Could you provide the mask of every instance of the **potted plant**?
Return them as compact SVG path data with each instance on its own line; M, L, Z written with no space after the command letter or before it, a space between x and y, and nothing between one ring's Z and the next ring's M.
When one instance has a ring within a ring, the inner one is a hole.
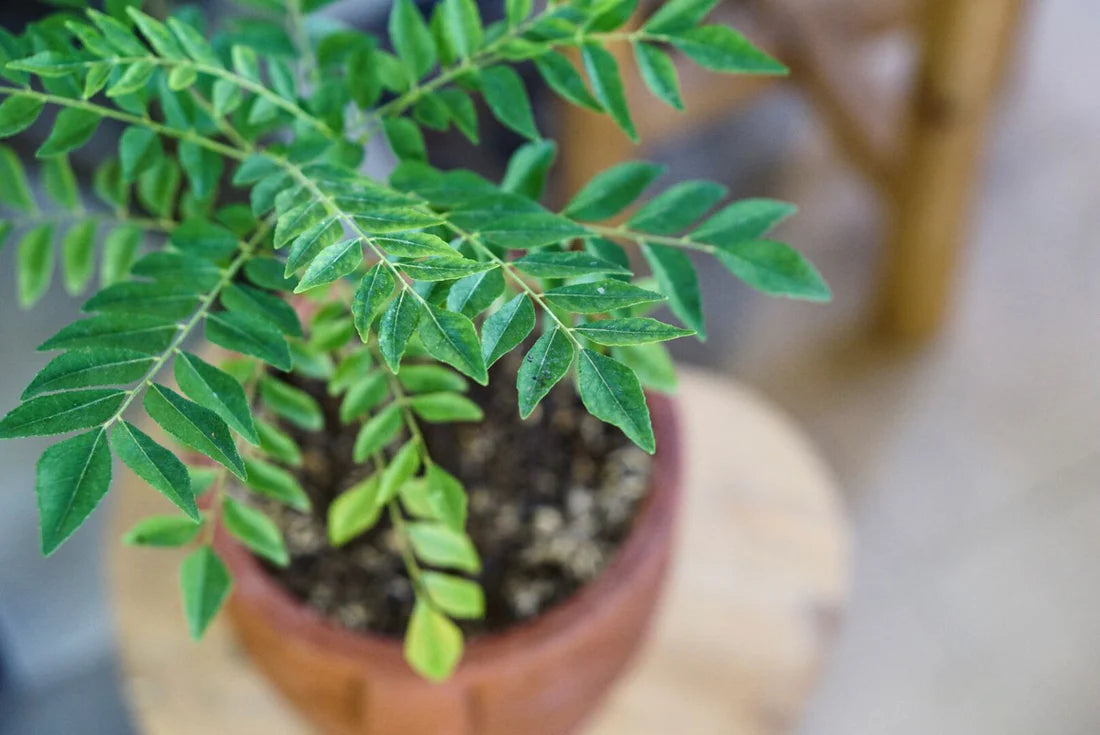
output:
M441 0L426 18L411 0L395 0L385 40L312 15L326 0L246 0L250 14L211 33L193 7L158 20L124 0L108 0L104 11L59 11L16 35L0 31L0 137L22 133L44 115L47 134L35 153L47 199L33 194L17 154L0 146L0 242L15 239L18 298L28 308L47 292L58 254L66 288L76 295L89 287L100 250L99 289L82 307L84 314L38 348L57 352L0 423L1 438L71 434L45 451L36 465L42 551L49 555L84 522L110 488L113 456L180 510L140 522L124 539L131 544L181 549L180 583L186 624L198 639L228 598L241 639L273 682L331 732L565 733L590 711L639 643L659 593L676 509L678 437L667 397L675 379L662 341L705 332L692 250L700 252L764 293L811 300L828 299L826 284L805 258L765 234L794 208L761 198L724 204L725 188L705 180L676 183L622 217L662 172L657 165L630 161L599 174L558 212L539 204L556 147L540 136L517 64L532 66L554 92L577 105L604 112L635 137L612 45L630 44L647 85L661 102L681 106L671 50L717 72L781 74L783 67L730 29L703 21L716 0L671 0L634 26L635 0L568 0L534 10L531 0L505 0L502 19L485 25L473 0ZM439 170L430 164L422 130L456 129L477 144L479 110L524 137L499 184L467 170ZM68 158L102 127L118 145L90 179L101 206L86 207ZM366 142L382 135L399 163L384 179L361 172ZM152 422L182 447L171 451L147 433ZM683 327L645 315L665 303ZM635 277L633 262L648 263L649 277Z

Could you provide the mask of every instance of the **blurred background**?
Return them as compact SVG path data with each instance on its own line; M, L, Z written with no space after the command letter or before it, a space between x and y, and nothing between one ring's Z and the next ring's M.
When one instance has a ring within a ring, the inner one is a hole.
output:
M796 418L834 469L851 521L853 553L850 603L798 731L808 735L940 733L1100 733L1100 585L1090 570L1100 548L1100 348L1097 228L1100 224L1100 102L1091 73L1100 65L1100 9L1095 0L758 0L726 1L718 11L793 67L791 80L766 85L715 77L684 78L689 113L672 120L644 92L633 95L644 143L638 154L606 123L566 109L536 93L543 130L563 145L555 182L559 198L606 164L639 154L669 165L667 180L710 178L728 185L735 196L773 196L798 203L802 211L779 234L818 264L836 295L828 307L766 299L735 285L712 264L700 264L711 336L706 344L682 343L677 358L751 385ZM51 559L39 559L31 461L46 442L0 442L0 734L131 733L117 681L110 612L101 576L103 509ZM44 359L31 348L71 318L77 306L59 287L43 305L17 318L12 287L0 288L0 410L8 410ZM388 2L344 0L327 11L361 27L382 28ZM3 4L2 26L15 30L44 10L33 3ZM516 141L498 130L480 167L499 170ZM459 144L436 162L464 162ZM12 273L10 247L0 255L0 272Z

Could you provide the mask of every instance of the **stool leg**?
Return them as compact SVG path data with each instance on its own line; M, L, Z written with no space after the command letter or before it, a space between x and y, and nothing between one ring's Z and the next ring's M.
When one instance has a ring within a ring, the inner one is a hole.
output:
M888 194L890 211L883 277L880 285L878 325L886 336L906 340L922 340L935 334L946 313L980 157L981 144L1021 13L1022 0L927 0L926 16L922 31L922 58L909 109L900 163Z

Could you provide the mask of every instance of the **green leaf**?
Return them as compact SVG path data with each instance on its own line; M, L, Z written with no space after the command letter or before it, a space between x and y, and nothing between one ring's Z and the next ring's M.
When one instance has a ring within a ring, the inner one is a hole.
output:
M216 190L224 168L224 162L220 155L192 141L180 141L177 149L179 161L186 175L193 196L199 199L204 199L214 194Z
M599 313L642 304L659 302L665 300L662 295L620 281L607 280L603 281L580 283L558 287L545 292L542 297L553 305L572 312L586 314Z
M365 423L357 436L353 449L353 457L356 462L364 462L372 455L391 442L396 436L402 425L403 415L400 406L392 403Z
M569 202L563 213L572 218L598 221L610 218L632 204L651 183L665 171L664 167L647 162L633 161L616 165L599 173Z
M57 156L46 160L43 164L43 179L44 187L51 198L61 206L67 209L77 209L80 205L80 200L78 186L75 176L67 156Z
M428 27L412 0L395 0L389 18L388 30L394 49L411 79L416 80L425 75L435 63L435 45Z
M193 491L196 497L200 497L204 493L212 487L221 474L220 470L206 466L199 467L193 466L187 467L190 478Z
M178 516L151 516L140 521L131 528L123 537L123 543L133 546L143 546L163 548L174 548L184 546L194 540L202 528L202 523Z
M441 391L447 391L464 392L468 386L465 378L451 370L440 365L430 364L404 366L398 377L401 384L405 390L414 393L421 393Z
M530 141L517 149L510 159L501 186L504 191L516 193L537 201L542 196L550 168L555 158L557 147L551 140Z
M186 66L177 66L170 71L167 79L167 83L170 90L175 91L181 91L192 87L195 83L198 77L198 73L194 67Z
M452 212L451 219L454 224L477 233L480 238L492 244L509 249L530 249L558 243L565 240L590 234L585 228L564 217L543 211L506 215L493 215L492 220L482 221L480 216L470 218L467 212ZM473 226L469 226L468 218L474 220Z
M180 167L172 158L164 157L154 166L139 176L137 190L139 200L151 212L155 215L162 218L171 218L175 209L180 181Z
M514 27L530 15L533 5L533 0L505 0L506 17L508 25Z
M518 404L521 417L526 419L555 384L565 376L573 362L575 355L575 349L571 341L561 328L555 327L553 330L543 335L526 354L519 369L517 378Z
M269 423L256 419L255 423L260 442L260 448L267 456L293 467L301 466L302 458L301 452L294 440L287 434Z
M380 515L383 504L379 502L379 475L373 475L368 478L352 486L338 495L329 506L327 516L327 530L330 543L334 546L339 547L349 542L374 526Z
M284 264L274 258L264 257L255 257L247 262L244 267L245 275L255 284L263 288L277 291L282 290L291 291L297 282L294 277L284 277Z
M456 422L473 422L480 421L485 417L482 409L475 403L468 398L459 394L450 392L437 392L418 395L408 399L408 403L417 414L425 421L433 423Z
M373 238L374 242L392 256L415 258L430 256L447 256L453 259L458 257L457 251L441 238L424 232L405 232Z
M701 341L706 337L701 292L696 271L689 257L681 250L667 246L642 243L642 250L658 283L659 290L669 299L669 306L673 313L687 325L696 331Z
M22 308L30 308L42 298L50 287L54 265L54 251L52 241L53 229L51 224L43 224L35 227L27 232L18 244L17 261L17 280L19 303Z
M349 423L378 406L389 394L388 380L385 373L381 371L376 371L366 375L352 384L345 394L340 406L340 418L343 423ZM407 372L407 368L402 373Z
M199 640L212 620L228 597L232 586L232 581L227 570L222 562L210 547L202 546L187 556L181 564L180 579L184 610L192 640Z
M659 99L678 110L685 109L680 93L677 73L675 65L669 55L656 46L643 43L635 43L634 47L636 60L643 80L652 93Z
M533 276L541 278L568 278L593 275L631 275L631 270L587 252L575 251L560 252L556 251L538 251L513 261L514 266Z
M226 424L214 412L188 400L172 390L158 384L152 384L145 393L144 406L150 417L168 433L183 444L217 461L243 480L246 474L244 464L235 446Z
M214 82L212 90L212 104L214 115L219 118L232 114L241 104L243 97L240 87L234 82L227 79L219 79Z
M355 326L363 342L368 342L370 326L382 311L392 295L396 282L388 267L383 262L378 262L369 270L360 283L355 293L352 308Z
M634 371L642 384L648 388L671 394L677 390L677 379L676 370L668 351L662 343L613 348L610 355Z
M134 182L140 174L156 165L159 161L163 154L158 135L152 130L146 127L134 125L126 128L121 135L119 142L119 157L122 168L123 179L128 182Z
M13 95L7 97L0 105L0 138L6 138L16 135L32 125L40 114L44 106L44 102L33 97Z
M238 44L231 47L230 54L234 71L240 76L253 82L262 84L263 80L261 76L257 54L255 50L249 46Z
M22 163L12 149L6 146L0 146L0 202L20 211L34 211L36 206L28 184Z
M461 658L463 649L463 639L461 631L453 622L424 602L417 599L406 633L404 648L405 659L413 670L430 681L441 682L450 676Z
M194 401L218 414L228 425L253 445L259 444L259 437L256 431L248 401L241 384L229 374L207 363L191 353L181 352L174 361L174 373L181 390Z
M715 257L732 273L751 286L767 294L811 301L824 302L830 300L831 294L826 283L814 266L799 253L783 243L765 240L757 240L720 247L714 252Z
M310 395L302 390L270 377L264 377L260 382L260 394L266 406L279 416L307 431L319 431L324 425L323 413L317 401Z
M418 440L412 439L404 444L381 473L378 491L378 499L380 503L387 503L397 495L403 485L412 478L420 467L420 448Z
M110 445L114 452L132 471L183 511L194 523L201 520L187 468L176 456L128 422L122 420L111 433Z
M169 59L184 59L183 50L169 31L161 22L142 12L135 7L130 6L126 8L126 12L159 56Z
M446 107L449 115L460 132L476 145L479 141L477 111L472 99L465 91L453 87L439 90L435 95Z
M157 65L152 61L141 60L127 66L121 77L107 88L105 93L107 97L114 98L125 96L138 92L146 88L157 69Z
M425 477L425 491L427 504L433 509L433 517L442 521L457 532L462 532L465 527L467 515L467 495L461 482L437 464L432 464L427 469Z
M627 318L609 319L583 323L575 327L574 331L596 343L609 346L629 346L670 340L695 334L693 330L678 328L648 317L629 317Z
M111 478L111 459L105 432L101 427L51 446L42 454L37 464L36 491L40 523L42 554L51 555L88 517L108 491Z
M536 67L548 86L564 99L578 106L602 113L603 108L588 90L583 78L574 66L572 62L563 55L555 51L550 51L534 59Z
M434 357L451 365L484 386L488 381L487 370L476 331L472 322L467 316L428 305L421 316L418 333L425 349Z
M237 501L226 495L222 500L222 520L227 530L251 550L260 556L281 567L287 566L290 560L280 531L273 521L260 511Z
M273 294L245 285L234 285L225 288L220 295L222 304L231 311L251 314L269 321L284 334L296 337L302 336L302 328L295 311L285 300Z
M254 457L246 457L244 461L247 473L245 481L248 487L259 494L284 504L293 509L304 512L310 511L311 505L310 499L292 474L272 464Z
M539 136L535 123L530 101L521 79L516 71L508 66L494 66L481 71L479 75L482 91L486 102L495 117L505 125L523 136L536 140Z
M420 318L420 306L408 288L402 288L392 302L381 318L378 338L380 350L391 372L396 373L400 370L401 359Z
M400 160L427 161L427 155L426 146L420 130L416 123L406 118L388 118L383 120L383 130L387 141L395 156Z
M329 246L319 253L304 273L299 284L295 289L296 294L337 280L353 272L362 261L362 248L359 237L353 237Z
M181 320L191 316L199 305L199 297L184 284L175 284L129 281L125 281L108 287L98 292L82 306L82 310L88 312L99 312L141 314L164 317L165 320Z
M104 240L102 258L100 268L100 281L105 287L119 282L128 277L134 264L142 239L142 231L137 226L121 226L110 231Z
M725 187L712 182L698 180L680 182L651 200L629 219L628 225L632 228L645 232L664 235L676 233L686 228L702 216L712 207L725 197L727 191Z
M87 110L75 108L64 108L59 112L49 135L36 152L37 158L46 158L67 153L84 145L95 132L101 122L101 118L99 114Z
M290 370L292 366L291 356L283 335L268 321L250 314L232 311L207 314L205 331L207 339L214 344L245 354L260 358L280 370Z
M206 260L181 253L163 250L148 253L135 262L130 270L133 274L150 278L162 283L186 284L197 293L215 290L222 282L224 274L217 265Z
M339 242L343 235L343 229L340 222L335 219L324 219L308 229L296 238L293 242L288 253L284 273L288 275L295 273L312 262L326 248Z
M481 21L477 6L474 0L443 0L443 29L451 48L460 58L468 58L481 46L483 33Z
M113 416L125 400L126 392L115 389L97 389L72 390L71 391L35 397L19 405L0 420L0 439L61 434L102 424Z
M155 359L135 351L104 347L67 352L51 360L35 377L21 396L24 400L40 394L67 389L130 383L144 376Z
M638 142L639 138L630 114L624 88L616 60L606 49L594 44L584 44L582 48L582 57L587 74L592 84L596 97L613 119L626 133L632 141Z
M438 572L428 570L421 573L420 580L433 603L444 612L456 618L465 619L478 619L484 616L485 610L484 594L479 584L470 580Z
M519 294L502 306L485 320L482 329L482 352L486 365L490 366L524 340L534 328L536 319L534 309L527 294Z
M649 453L655 452L655 440L652 430L649 412L641 386L634 372L614 359L585 348L581 354L578 370L579 393L586 408L593 416L618 427L633 441Z
M216 68L221 68L222 64L204 36L195 28L182 21L179 17L174 16L167 19L167 25L188 55L197 62Z
M472 318L490 306L505 291L505 282L504 275L499 267L471 275L458 280L453 284L448 292L446 303L447 309Z
M109 80L114 67L110 62L97 62L87 66L87 74L85 78L82 96L85 100L89 99L101 91L106 85Z
M453 256L433 256L417 262L402 262L397 265L412 278L419 281L437 281L452 280L497 268L497 264L490 262L481 262Z
M645 31L652 33L669 33L685 30L696 26L712 9L717 4L718 0L670 0L661 5L647 21L643 27Z
M280 215L276 224L274 238L274 247L278 249L283 247L311 228L331 218L320 201L311 199L300 204Z
M238 238L229 230L214 223L199 219L191 219L182 223L172 231L170 241L173 247L188 255L216 262L224 261L233 255L238 249Z
M418 521L407 524L408 534L415 554L425 562L434 566L458 569L472 574L480 571L480 561L476 550L468 536L442 523Z
M66 290L73 295L80 293L86 288L94 269L96 224L94 220L84 220L73 225L66 233L62 241L62 259Z
M785 202L768 199L747 199L732 203L702 223L690 236L692 240L717 245L731 245L760 238L780 222L794 214L797 208L793 205Z
M111 347L133 350L147 354L156 354L165 350L172 342L178 330L174 323L167 323L163 317L144 316L129 314L104 314L74 322L61 329L58 333L39 346L39 350L71 349L90 347Z
M666 40L692 60L704 68L721 72L748 74L787 74L787 68L755 47L741 34L729 27L718 25L710 25L678 31Z

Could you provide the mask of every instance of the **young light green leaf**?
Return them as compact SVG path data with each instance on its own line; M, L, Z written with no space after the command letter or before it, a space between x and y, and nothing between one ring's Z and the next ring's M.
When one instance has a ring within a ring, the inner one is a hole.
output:
M532 252L512 262L514 266L533 276L541 278L569 278L594 275L631 275L631 270L587 252L577 251L547 251Z
M630 317L595 321L580 324L574 328L575 332L598 344L610 346L629 346L670 340L695 334L693 330L675 327L647 317Z
M495 117L505 125L523 136L536 140L539 136L535 123L530 101L522 81L517 72L508 66L498 65L482 70L479 75L482 91L486 102Z
M222 520L229 533L246 545L252 551L278 566L283 567L289 565L289 556L280 531L273 521L260 511L237 501L231 497L227 496L222 499Z
M636 61L643 80L654 96L676 109L681 110L685 108L680 94L677 74L675 66L669 55L656 46L644 43L634 43Z
M59 112L49 135L36 152L37 158L46 158L67 153L84 145L96 131L102 119L98 113L78 108L64 108Z
M18 298L20 307L26 309L31 307L43 297L49 288L54 268L53 227L49 224L41 224L29 230L18 244L17 257L17 276Z
M420 467L420 446L417 440L411 439L403 445L383 471L380 476L378 492L378 501L383 504L387 503L397 495L403 485L412 478Z
M292 474L272 464L254 457L246 457L244 461L247 473L245 481L248 487L257 493L282 503L295 510L306 512L310 510L311 501L299 483Z
M483 420L484 416L482 409L474 402L462 395L451 392L434 392L414 396L408 399L408 403L422 420L432 423L457 422L471 422Z
M487 367L493 365L497 360L522 342L534 328L536 319L534 309L527 294L519 294L502 306L485 320L482 329L482 353Z
M302 458L301 452L294 440L287 434L269 423L261 420L254 420L260 441L260 448L267 456L293 467L301 466Z
M440 682L446 679L452 674L462 655L463 647L463 638L460 629L452 622L425 602L417 599L406 633L404 648L405 659L413 670L430 681Z
M163 548L174 548L183 546L194 540L203 526L202 523L184 517L174 516L151 516L141 520L130 529L123 537L123 543L133 546L143 546Z
M36 492L40 523L42 554L51 555L88 517L108 491L111 478L111 459L105 429L98 428L49 447L38 460L36 475Z
M765 240L757 240L720 247L714 252L715 257L732 273L751 286L765 293L773 295L819 302L827 301L832 297L829 288L816 268L799 253L783 243Z
M22 403L0 420L0 439L53 435L96 426L110 419L122 404L126 396L124 390L93 388L39 396Z
M340 406L340 418L343 423L349 423L378 406L389 395L389 388L386 374L382 371L376 371L366 375L352 384L345 394ZM408 371L407 367L402 372L402 376Z
M402 425L403 415L400 406L392 403L365 423L357 436L353 449L353 457L356 462L364 462L372 455L391 442L396 436Z
M758 49L741 34L727 26L710 25L678 31L666 39L681 52L701 66L714 71L745 74L787 74L786 67Z
M664 167L652 163L637 161L631 161L616 165L599 173L569 202L563 213L567 216L577 219L599 221L614 216L633 203L650 184L665 171Z
M227 467L230 471L243 480L246 474L244 464L235 446L226 424L213 412L184 398L172 390L158 384L152 384L145 393L144 406L149 416L167 432L183 444L202 453Z
M398 377L403 388L407 391L413 393L424 393L442 391L465 392L468 386L466 379L453 371L440 365L430 364L404 366Z
M110 444L116 455L136 474L183 511L195 523L201 519L195 502L195 498L187 468L175 455L162 447L150 437L126 421L121 421L111 433Z
M80 293L86 288L94 270L96 224L94 220L84 220L73 225L66 233L62 241L62 260L65 286L67 291L73 295Z
M327 247L319 253L304 273L299 284L295 289L296 294L319 286L328 284L353 272L362 261L362 248L359 237L353 237L334 244Z
M670 310L688 326L695 330L701 341L706 339L701 293L697 273L688 255L681 250L667 246L642 243L642 251L657 281L660 291L668 298Z
M533 5L533 0L505 0L506 17L508 25L514 27L527 18L531 12Z
M66 352L50 361L35 377L23 393L22 400L45 393L70 389L123 384L133 382L144 376L154 361L154 357L137 352L107 347L101 347Z
M662 295L620 281L606 280L567 285L552 289L543 293L543 298L551 304L572 312L586 314L599 313L646 303L655 303L665 299Z
M266 406L279 416L307 431L317 431L324 427L323 412L315 399L303 390L271 377L263 377L260 382L260 394Z
M573 362L575 355L575 349L569 338L558 326L543 335L525 356L518 372L517 383L520 416L526 419L555 384L565 376Z
M615 58L603 47L593 44L584 44L582 48L582 57L586 71L596 96L601 104L632 141L637 142L639 138L630 114L623 84Z
M259 444L259 437L256 431L248 401L241 384L229 374L207 363L191 353L181 351L174 361L174 373L181 390L194 401L218 414L228 425L253 445Z
M476 550L468 536L442 523L423 521L417 521L407 524L407 531L415 554L425 562L434 566L458 569L472 574L480 571L480 561Z
M419 577L433 603L447 614L460 619L478 619L484 616L485 608L484 592L476 582L452 575L426 570Z
M379 500L379 475L373 475L338 494L329 507L327 517L327 527L328 537L332 545L338 547L347 543L373 527L380 515L383 505Z
M649 453L653 453L656 447L648 407L637 376L628 368L614 359L585 348L579 357L578 377L579 393L586 408L593 416L618 427L633 441Z
M192 640L199 640L228 597L232 586L232 581L224 564L209 546L202 546L187 556L181 564L180 579L184 610Z
M380 350L391 372L396 373L400 370L400 363L410 338L415 330L421 314L420 306L407 288L402 288L392 302L381 318L378 338Z
M208 314L206 318L205 333L209 341L222 347L259 358L280 370L289 371L293 365L286 341L281 333L265 319L246 313L234 311L227 311Z
M425 349L434 357L451 365L484 386L488 381L487 370L476 331L472 322L467 316L428 305L421 316L418 333Z
M428 467L425 475L426 499L433 511L433 517L440 520L457 532L462 532L465 527L467 515L467 495L461 482L437 464L433 464Z
M33 124L40 114L44 106L44 102L33 97L13 95L7 97L0 105L0 138L5 138L13 136L21 132Z

